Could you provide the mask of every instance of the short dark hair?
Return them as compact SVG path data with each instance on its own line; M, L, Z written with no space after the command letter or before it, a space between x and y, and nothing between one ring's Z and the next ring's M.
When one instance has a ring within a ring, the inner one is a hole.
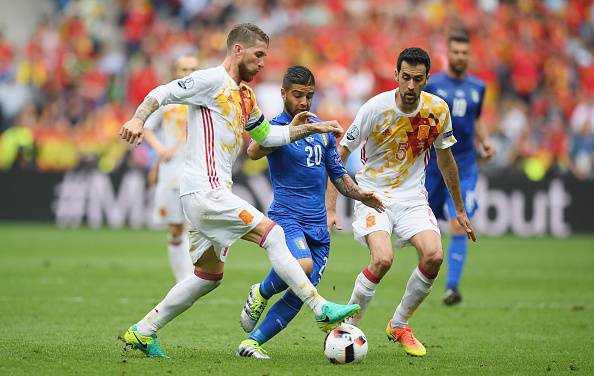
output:
M404 49L399 55L397 61L397 71L400 71L403 60L409 64L414 65L423 64L426 68L426 74L428 74L431 67L430 58L426 51L420 48L414 47Z
M307 68L303 66L299 65L295 65L288 68L284 75L282 83L282 87L286 89L292 84L297 84L309 86L315 86L315 79L313 73Z
M470 36L469 32L465 29L459 29L452 31L449 35L448 40L448 44L453 41L457 42L468 43L470 42Z
M269 36L256 25L251 23L242 23L234 26L229 33L227 37L227 49L231 51L231 49L235 43L243 43L250 46L254 44L257 39L264 41L268 46L269 42Z

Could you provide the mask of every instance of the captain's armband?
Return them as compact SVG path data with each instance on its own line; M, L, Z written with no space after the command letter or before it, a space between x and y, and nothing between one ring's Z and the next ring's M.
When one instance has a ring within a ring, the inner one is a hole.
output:
M252 139L258 143L260 143L266 139L270 132L271 125L266 118L262 115L256 122L246 127L246 131L248 132Z

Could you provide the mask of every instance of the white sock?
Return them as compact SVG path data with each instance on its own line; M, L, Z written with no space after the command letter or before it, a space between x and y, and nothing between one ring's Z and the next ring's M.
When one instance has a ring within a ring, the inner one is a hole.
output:
M396 310L391 321L392 323L392 327L397 327L402 328L408 326L408 320L423 301L428 296L431 291L433 283L435 279L428 279L418 268L415 268L408 281L406 289L401 301Z
M176 317L192 306L193 303L201 297L207 294L219 286L222 280L223 274L213 274L200 272L196 271L196 275L192 275L178 283L173 287L162 301L145 316L142 320L137 323L137 329L140 334L147 336L154 334L161 328Z
M349 324L356 326L360 321L374 295L380 280L375 276L369 272L367 268L358 274L356 279L351 297L348 304L359 304L361 307L360 311L355 315L346 321Z
M193 274L194 269L189 252L189 241L187 233L183 233L182 235L175 237L169 236L168 248L169 260L176 282L177 283L183 280Z
M265 249L275 271L299 298L313 311L316 316L322 314L322 305L327 302L324 298L319 295L315 286L311 283L298 262L290 252L286 244L284 232L280 226L273 224L267 234L264 235L259 245Z

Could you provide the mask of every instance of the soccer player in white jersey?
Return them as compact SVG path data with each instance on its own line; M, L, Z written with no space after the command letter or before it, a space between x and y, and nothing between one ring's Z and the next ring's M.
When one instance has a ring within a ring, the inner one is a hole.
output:
M161 302L136 324L132 325L124 335L124 343L143 352L148 356L166 357L158 344L155 332L190 307L195 301L220 286L229 246L241 238L258 244L265 249L274 269L300 299L313 311L320 328L326 332L361 309L358 304L342 305L326 301L317 291L287 247L283 229L247 202L231 192L232 180L232 166L242 147L243 132L248 131L253 140L265 147L282 146L316 133L331 133L340 136L343 130L336 121L313 123L306 123L307 118L316 115L305 111L297 114L289 127L271 127L257 106L253 90L242 82L250 82L263 67L270 38L254 24L241 24L234 27L227 36L227 55L221 66L197 71L186 77L158 87L151 91L137 110L133 118L124 124L120 130L121 137L131 144L137 145L142 142L144 124L149 115L162 105L173 103L187 104L189 111L185 163L180 188L183 210L189 225L190 251L195 268L194 274L176 284Z
M357 173L357 182L364 189L374 191L379 194L387 208L385 212L379 213L355 202L353 228L355 239L370 249L371 259L369 265L357 276L350 303L360 303L361 311L347 322L357 324L372 298L381 279L391 267L393 258L391 235L396 234L399 246L411 245L415 247L421 260L412 273L401 301L386 328L386 334L391 341L400 342L407 354L424 357L426 349L414 336L408 324L409 319L421 303L428 295L442 263L443 255L439 229L435 218L428 204L427 193L424 188L425 168L429 159L429 149L432 145L436 150L439 167L455 204L457 221L465 230L468 237L475 241L474 232L465 211L460 191L457 167L450 148L456 141L453 135L449 111L446 102L434 95L421 91L429 79L430 59L426 52L419 48L407 48L399 55L395 75L399 88L378 94L363 105L339 146L340 157L346 161L351 151L363 144L361 151L364 168ZM336 191L330 184L327 191L328 220L329 225L335 224Z
M185 154L186 130L188 111L187 106L179 104L169 104L158 109L148 118L145 124L145 139L153 148L157 154L158 160L158 175L155 196L155 207L159 220L168 225L168 252L170 263L176 282L179 282L193 273L194 269L189 252L188 238L184 231L184 218L180 199L179 180L182 171ZM190 74L198 69L198 60L195 56L185 55L177 58L173 68L174 79L180 79Z

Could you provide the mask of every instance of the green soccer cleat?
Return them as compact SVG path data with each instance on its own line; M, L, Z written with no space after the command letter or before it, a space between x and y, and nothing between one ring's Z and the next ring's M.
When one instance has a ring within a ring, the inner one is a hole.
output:
M262 314L267 304L267 299L262 297L259 291L260 284L255 284L251 286L251 287L243 309L240 315L240 322L242 327L245 332L249 333L253 330L255 326Z
M161 349L157 340L157 335L155 334L148 336L141 335L137 330L136 325L132 325L127 331L124 335L124 341L126 345L139 350L143 352L146 356L151 357L170 358L166 355L165 355Z
M241 342L236 353L237 357L251 357L259 359L270 359L265 350L254 340L248 339Z
M320 329L325 332L329 332L337 326L343 321L357 313L361 308L358 304L344 305L330 302L326 302L322 307L322 315L316 316L316 320Z

